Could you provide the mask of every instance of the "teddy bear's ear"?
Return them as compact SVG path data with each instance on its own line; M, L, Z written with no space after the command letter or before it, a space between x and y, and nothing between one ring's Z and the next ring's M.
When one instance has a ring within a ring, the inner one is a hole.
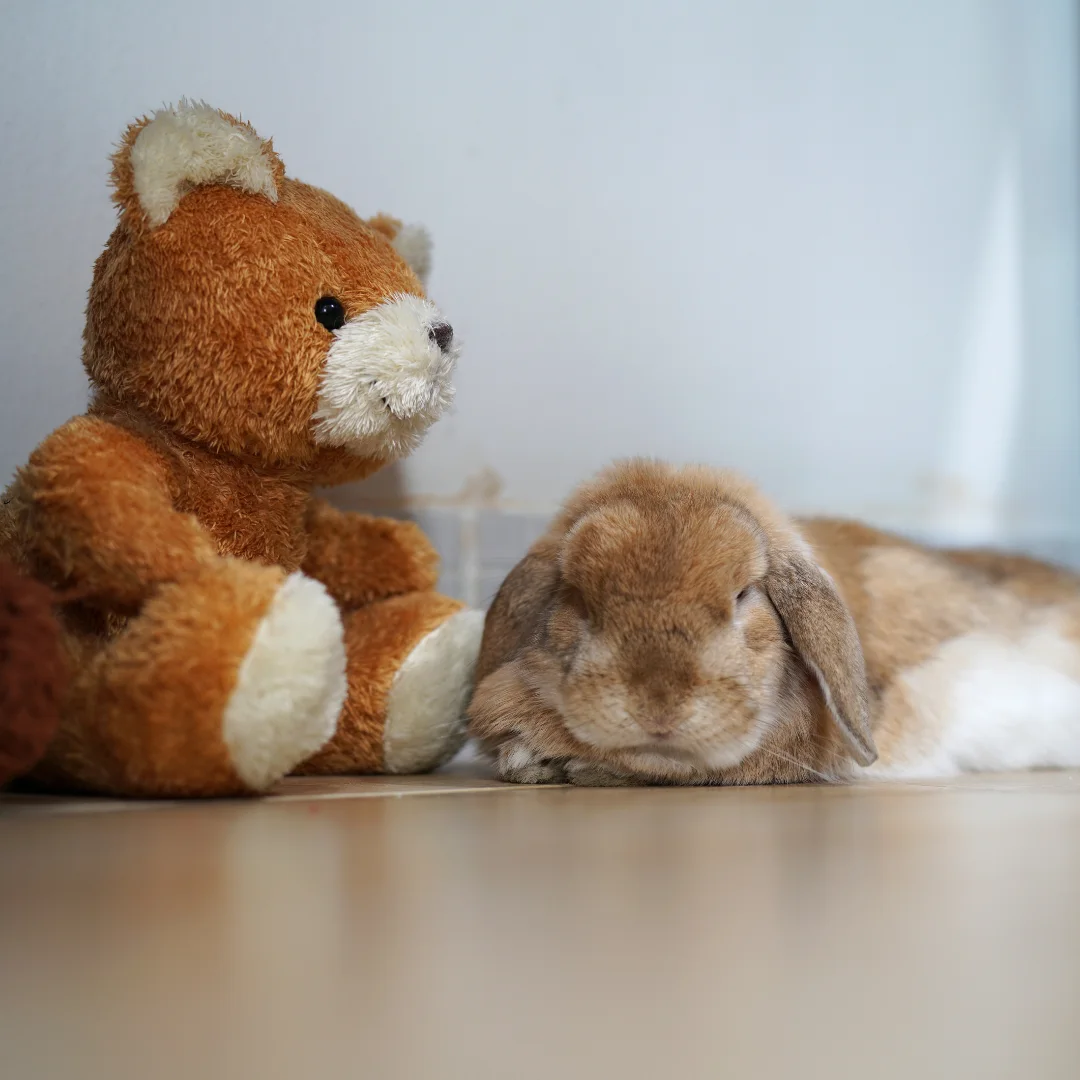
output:
M379 214L366 223L387 237L401 256L414 272L426 290L431 267L431 239L426 229L417 225L403 225L399 220L384 214Z
M152 228L164 223L186 193L200 185L223 184L276 201L285 170L270 141L262 139L247 123L203 103L181 100L177 106L166 108L130 126L113 158L112 182L114 189L113 200L120 205L125 216L143 219Z

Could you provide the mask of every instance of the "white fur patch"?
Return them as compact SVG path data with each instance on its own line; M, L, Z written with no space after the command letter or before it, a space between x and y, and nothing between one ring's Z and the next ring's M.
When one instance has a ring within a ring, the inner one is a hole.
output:
M347 692L343 630L338 608L321 584L298 572L288 576L256 631L255 637L239 669L236 686L225 710L223 736L238 775L253 790L264 790L323 746L333 733Z
M384 767L388 773L412 773L428 771L447 761L463 744L465 736L465 710L471 690L483 630L484 616L481 611L466 610L457 613L422 639L415 647L396 674L388 696L384 740Z
M560 764L542 759L519 738L512 738L499 745L497 767L499 778L507 783L528 784L544 784L557 783L565 778Z
M1051 625L1043 623L1016 642L986 634L966 635L946 643L932 659L902 676L914 714L909 720L910 732L884 760L866 770L868 775L886 778L927 779L973 772L1080 766L1080 655L1077 646Z
M504 767L511 771L520 771L535 763L536 759L534 754L530 748L523 744L508 744L505 756Z
M426 290L432 262L432 245L430 235L421 225L404 225L392 240L393 246L413 271Z
M322 445L346 448L358 454L396 458L414 449L430 426L444 414L454 398L451 379L460 351L455 340L444 350L432 339L432 328L447 322L427 299L401 294L352 319L334 333L321 382L314 421L316 441Z
M261 194L276 202L278 197L272 163L264 141L248 129L239 127L224 118L219 111L203 103L182 100L176 107L160 110L136 137L130 153L135 189L141 206L151 225L156 227L164 223L186 193L198 185L225 184L253 194Z

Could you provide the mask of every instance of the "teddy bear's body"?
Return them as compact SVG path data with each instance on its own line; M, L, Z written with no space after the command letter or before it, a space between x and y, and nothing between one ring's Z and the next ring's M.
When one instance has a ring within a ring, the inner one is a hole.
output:
M403 239L400 225L384 217L365 222L332 196L286 177L270 144L227 114L187 104L132 127L113 162L120 222L96 268L88 307L84 359L94 390L90 409L46 438L3 498L0 548L43 582L72 592L61 616L73 675L58 736L34 777L45 785L128 794L223 794L264 789L287 771L421 771L443 760L460 742L460 718L478 645L480 616L434 591L438 560L413 524L339 512L312 494L314 488L364 477L411 448L448 403L455 351L450 330L394 243Z

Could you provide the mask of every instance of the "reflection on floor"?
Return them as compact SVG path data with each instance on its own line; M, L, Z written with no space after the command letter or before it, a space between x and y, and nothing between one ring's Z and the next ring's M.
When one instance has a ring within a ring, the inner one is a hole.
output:
M124 803L107 800L0 799L0 1074L22 1077L154 1078L363 1076L375 1078L692 1077L1080 1077L1080 773L1045 773L919 785L750 789L533 789L502 786L471 764L435 777L288 780L268 799L209 803Z

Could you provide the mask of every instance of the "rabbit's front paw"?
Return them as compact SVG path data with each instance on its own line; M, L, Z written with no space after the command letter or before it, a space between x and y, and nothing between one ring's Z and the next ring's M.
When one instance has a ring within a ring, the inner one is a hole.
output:
M605 765L581 759L568 759L563 766L566 779L578 786L631 786L640 784L640 781L630 775L618 772Z
M543 758L532 750L523 739L516 737L508 740L499 747L497 763L499 778L506 782L522 784L544 784L563 783L567 780L561 760Z

